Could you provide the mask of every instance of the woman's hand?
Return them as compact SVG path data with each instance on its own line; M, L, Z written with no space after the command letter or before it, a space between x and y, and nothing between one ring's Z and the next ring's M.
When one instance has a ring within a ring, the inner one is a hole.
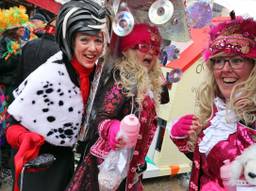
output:
M192 134L195 133L196 133L196 131L200 126L198 120L198 119L195 115L189 114L191 115L186 115L182 117L172 126L170 134L171 137L187 137Z
M120 121L116 120L115 119L112 123L110 129L109 127L108 138L108 143L111 148L111 149L115 150L116 149L121 149L125 147L127 143L125 136L120 134Z
M117 136L116 139L116 143L115 147L116 145L116 149L120 149L124 148L127 144L126 140L124 136Z

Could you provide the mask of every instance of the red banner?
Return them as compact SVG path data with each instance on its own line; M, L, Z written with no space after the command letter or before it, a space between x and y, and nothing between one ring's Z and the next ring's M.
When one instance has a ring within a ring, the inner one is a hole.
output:
M37 6L47 10L55 14L57 14L59 10L62 5L58 3L53 0L25 0Z

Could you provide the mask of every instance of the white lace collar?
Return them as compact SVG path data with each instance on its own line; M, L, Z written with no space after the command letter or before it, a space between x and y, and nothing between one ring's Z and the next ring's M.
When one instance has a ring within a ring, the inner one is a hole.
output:
M215 106L217 107L217 111L214 116L210 122L210 126L203 131L205 136L204 136L202 140L199 144L199 149L200 153L204 153L208 155L212 148L219 142L223 140L227 140L227 139L231 133L232 135L237 129L237 124L238 120L234 112L230 110L226 109L226 104L218 97L214 99Z

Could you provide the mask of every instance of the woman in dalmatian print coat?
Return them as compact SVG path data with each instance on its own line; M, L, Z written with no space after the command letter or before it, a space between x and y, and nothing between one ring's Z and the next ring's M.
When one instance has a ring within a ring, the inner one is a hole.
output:
M18 183L20 179L20 175L23 165L28 161L43 153L50 153L54 155L56 159L52 165L48 168L43 170L34 172L26 171L23 180L23 190L28 191L63 191L72 176L74 168L74 158L72 149L77 140L78 135L82 121L82 117L86 106L90 88L90 80L94 72L95 64L104 51L106 38L108 34L106 32L106 12L105 8L94 2L89 0L71 1L63 5L58 15L56 23L57 29L56 34L56 38L61 50L50 58L42 65L27 77L14 92L15 99L9 107L8 111L15 120L7 129L7 140L16 152L14 159L15 173L15 178L14 191L19 191Z
M153 27L143 23L134 25L133 31L129 35L120 38L119 44L122 55L113 66L112 72L104 82L100 83L102 87L98 93L94 106L96 117L91 120L87 140L87 148L90 148L86 152L82 162L78 167L72 180L66 191L99 191L98 178L98 165L102 163L104 159L112 149L123 148L126 144L124 140L119 139L117 140L116 136L120 128L120 121L132 111L136 114L140 122L140 131L130 164L127 177L117 189L121 191L139 191L144 190L141 181L141 174L146 168L145 158L157 127L157 119L156 110L161 98L161 103L168 102L169 98L168 91L164 91L166 96L161 97L161 93L162 87L166 87L162 85L160 64L158 58L160 50L160 36L156 27Z

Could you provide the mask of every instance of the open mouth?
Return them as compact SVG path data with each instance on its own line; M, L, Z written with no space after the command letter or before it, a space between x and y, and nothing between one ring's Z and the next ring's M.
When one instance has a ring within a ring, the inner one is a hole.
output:
M96 59L96 55L89 55L85 54L87 55L83 55L86 59L92 61Z
M144 64L146 65L150 65L152 61L153 60L149 58L145 58L143 61Z
M223 78L223 82L226 84L233 84L237 82L237 78Z

